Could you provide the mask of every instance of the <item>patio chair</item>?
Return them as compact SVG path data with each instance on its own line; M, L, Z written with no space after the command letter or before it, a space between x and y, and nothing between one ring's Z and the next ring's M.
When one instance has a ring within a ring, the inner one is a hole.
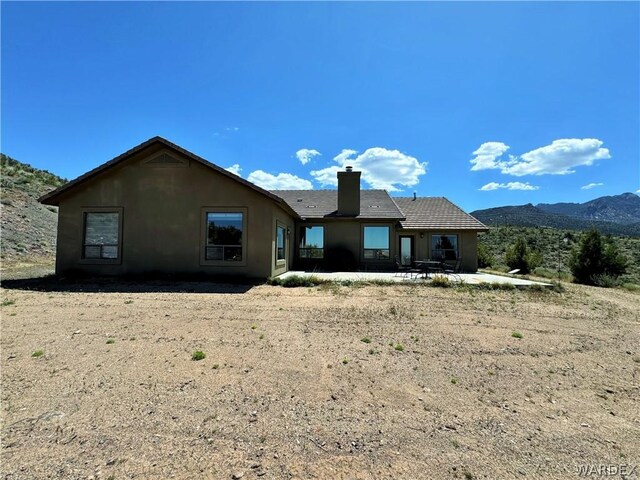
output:
M413 260L410 265L402 265L402 264L398 256L395 256L396 270L396 274L402 274L403 277L410 276L412 279L414 274L417 275L424 273L422 269L417 268L413 266Z
M460 273L461 271L461 259L457 259L453 265L445 262L443 262L443 273L447 275L451 275L453 278L459 282L461 281Z

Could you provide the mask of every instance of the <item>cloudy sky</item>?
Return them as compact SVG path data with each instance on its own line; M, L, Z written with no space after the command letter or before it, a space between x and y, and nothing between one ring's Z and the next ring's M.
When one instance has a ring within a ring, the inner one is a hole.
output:
M385 188L394 195L446 196L468 210L510 204L585 200L640 189L640 4L636 2L495 3L188 3L158 2L32 3L2 2L2 152L71 179L158 134L263 187L275 189L335 188L337 171L348 165L362 171L363 188Z

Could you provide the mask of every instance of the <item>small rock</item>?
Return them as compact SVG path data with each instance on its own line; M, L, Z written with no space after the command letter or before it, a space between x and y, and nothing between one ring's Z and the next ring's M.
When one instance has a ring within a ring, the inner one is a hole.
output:
M232 479L234 480L238 480L244 477L244 472L237 471L239 472L234 472L232 475Z
M581 423L580 427L581 425L581 427L590 428L591 426L587 423Z
M14 354L10 354L8 357L8 359L12 359L16 358L16 355Z

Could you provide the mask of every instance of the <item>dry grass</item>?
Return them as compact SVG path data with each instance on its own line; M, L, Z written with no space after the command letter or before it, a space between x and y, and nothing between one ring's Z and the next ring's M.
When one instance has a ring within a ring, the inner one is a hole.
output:
M223 478L242 472L245 478L576 478L576 464L637 464L640 447L638 293L570 285L565 293L393 287L285 288L261 285L248 290L226 287L223 293L187 293L201 288L187 283L165 288L100 292L2 290L2 299L14 302L2 307L2 475L10 479L71 478ZM193 351L207 352L204 360L192 361Z

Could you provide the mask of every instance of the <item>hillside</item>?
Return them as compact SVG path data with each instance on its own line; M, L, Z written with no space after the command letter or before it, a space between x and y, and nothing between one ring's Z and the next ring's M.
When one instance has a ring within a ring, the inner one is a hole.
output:
M548 213L566 215L576 218L593 221L604 221L629 224L640 223L640 196L633 193L623 193L623 194L612 196L604 196L581 204L575 203L538 204L536 207Z
M46 171L37 169L0 153L1 181L0 179L1 193L0 199L1 207L1 245L0 256L3 264L11 263L45 257L52 260L55 250L55 242L57 222L57 208L40 204L36 201L40 196L63 184L66 180Z
M508 206L477 210L470 213L488 226L501 226L508 225L530 227L548 227L573 230L585 230L596 228L606 234L640 237L640 197L632 193L627 193L616 196L602 197L582 204L572 203L542 204L535 205L529 204L518 206Z
M541 252L543 261L541 267L551 272L558 272L569 275L568 262L571 250L578 246L582 233L567 229L543 227L504 226L493 226L489 231L479 236L479 243L485 246L494 258L493 268L508 270L505 264L505 252L515 242L516 238L521 237L525 239L529 248ZM621 277L622 282L640 284L640 238L625 236L611 236L608 241L615 242L621 252L628 260L627 273Z

